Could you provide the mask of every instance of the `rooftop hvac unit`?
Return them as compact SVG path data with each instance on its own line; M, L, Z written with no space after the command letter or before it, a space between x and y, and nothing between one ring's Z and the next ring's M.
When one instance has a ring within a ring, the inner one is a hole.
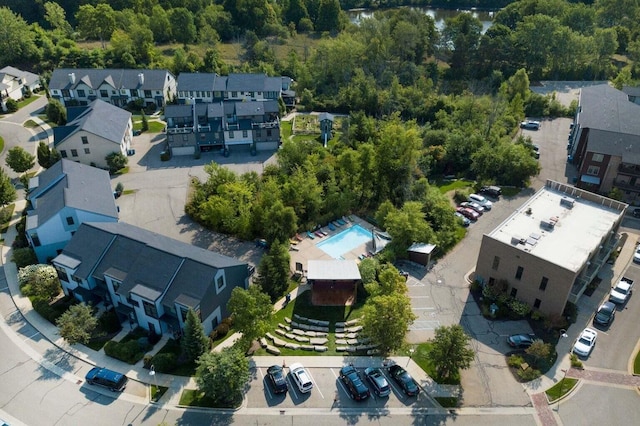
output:
M557 222L550 219L543 219L542 221L541 219L540 225L541 227L549 229L554 229L556 223Z
M519 236L515 236L514 234L511 239L511 244L516 245L520 244L524 244L526 241L525 239Z
M562 197L560 201L560 205L564 206L571 209L572 208L573 208L575 201L576 200L570 197L565 196L563 197Z

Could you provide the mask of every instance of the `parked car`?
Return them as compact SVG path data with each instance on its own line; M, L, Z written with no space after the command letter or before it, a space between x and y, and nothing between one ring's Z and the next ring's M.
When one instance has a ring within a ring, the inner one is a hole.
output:
M530 130L539 130L541 124L539 121L527 120L520 123L520 128Z
M526 348L530 347L533 343L535 339L535 335L531 334L514 334L507 337L507 341L508 345L514 348Z
M483 186L479 191L480 194L483 194L493 198L499 198L501 194L501 188L497 186Z
M293 380L301 393L307 393L311 391L313 387L313 382L311 381L311 377L302 364L298 363L294 363L290 365L289 370Z
M354 400L361 401L367 399L370 395L370 391L361 379L356 369L353 366L349 365L341 368L339 376L341 380L345 385L350 395Z
M637 218L640 218L640 208L634 208L632 212L632 215Z
M481 195L477 194L472 194L468 197L470 202L474 202L479 204L486 210L491 210L492 208L492 202L490 201L486 198Z
M462 202L464 203L460 203L460 206L474 210L481 216L485 210L483 206L478 203L474 202Z
M640 244L638 244L635 249L633 260L634 263L640 263Z
M462 214L456 211L454 214L457 217L461 220L463 226L466 227L470 225L471 221L466 217Z
M481 215L474 210L470 208L460 207L458 207L455 211L461 214L467 218L472 221L477 221L480 216Z
M573 347L572 352L580 356L584 357L588 357L593 349L595 345L597 337L597 332L590 328L585 328L579 337L576 341Z
M533 153L534 158L539 159L540 157L540 149L538 145L534 144L532 145Z
M86 374L85 379L88 384L102 386L114 392L122 392L125 388L128 381L128 378L124 375L108 369L99 367L94 367Z
M401 388L404 393L409 396L415 396L419 394L420 389L415 381L404 368L399 365L395 364L390 366L388 370L390 377L394 379Z
M273 389L274 393L278 394L282 393L286 393L288 389L286 380L283 368L278 365L273 365L267 369L267 373L268 381L270 382Z
M368 367L364 371L365 377L366 377L374 392L378 397L385 397L389 395L391 391L390 387L385 377L382 372L379 368Z
M602 304L598 309L594 318L594 323L604 326L608 326L613 320L615 316L616 309L616 305L614 303L607 301Z
M619 304L623 304L627 301L631 294L633 286L634 281L631 279L626 277L622 277L616 285L610 292L609 300L615 303Z

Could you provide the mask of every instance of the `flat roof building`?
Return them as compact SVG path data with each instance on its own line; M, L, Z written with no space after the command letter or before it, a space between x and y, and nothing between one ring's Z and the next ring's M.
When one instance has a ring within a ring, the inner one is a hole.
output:
M481 284L493 286L550 317L561 316L567 301L575 303L584 292L587 286L596 276L617 244L619 227L628 204L547 179L546 185L490 233L484 234L476 267L476 278Z

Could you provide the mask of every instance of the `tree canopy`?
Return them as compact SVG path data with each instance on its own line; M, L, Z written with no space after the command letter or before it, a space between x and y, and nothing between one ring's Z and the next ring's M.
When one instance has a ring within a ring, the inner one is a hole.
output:
M470 338L459 324L438 327L435 331L435 336L431 341L431 347L429 353L429 358L435 367L437 374L436 380L441 381L459 375L459 370L469 368L475 355L473 350L468 347Z
M56 321L56 324L59 329L59 334L71 345L78 343L85 344L89 342L93 331L96 327L98 322L97 318L93 316L93 309L88 305L81 303L70 306Z
M225 404L229 406L242 400L242 391L250 377L249 360L239 348L233 347L228 347L219 352L207 352L198 359L198 366L196 370L195 376L198 387L204 394L218 404Z

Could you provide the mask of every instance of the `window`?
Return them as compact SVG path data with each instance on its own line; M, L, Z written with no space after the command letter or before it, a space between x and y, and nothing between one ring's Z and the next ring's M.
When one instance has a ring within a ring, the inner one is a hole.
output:
M547 277L543 277L540 284L539 289L539 290L544 291L545 291L548 283L548 279Z
M76 149L72 149L71 152L72 157L78 157L78 153Z
M255 133L257 138L260 138L261 136L261 130L256 130L256 132Z
M220 275L216 280L216 290L219 292L223 290L225 286L224 279L223 275Z
M121 95L125 95L127 94L127 90L125 89L120 89L120 93Z
M106 90L100 90L100 96L104 98L107 98L108 96L108 91Z
M83 144L88 144L88 140L87 136L83 136L81 137L82 143Z
M62 96L66 98L70 97L70 93L69 90L64 89L60 92L62 92Z
M242 133L243 138L247 138L248 136L248 132L247 130L243 130Z
M236 91L232 91L231 93L231 97L235 98L236 96L237 98L237 93Z
M267 137L271 137L272 135L272 131L273 130L269 129L267 131Z
M188 310L186 309L181 309L183 308L179 309L181 318L184 324L186 321Z
M229 131L229 138L232 139L234 138L234 133L233 131Z
M66 217L67 226L68 225L74 225L74 221L73 217L69 216L70 217Z
M118 293L117 292L121 284L119 281L112 280L112 284L114 292L114 293Z
M256 96L255 95L254 92L249 92L249 96L252 97Z
M72 280L78 284L82 284L83 280L80 278L74 275L72 276Z
M500 258L498 256L494 256L492 267L493 270L498 270L500 261Z
M592 161L595 162L602 162L604 158L604 156L603 154L595 153L592 156Z
M32 242L35 247L39 247L41 244L37 233L33 233L35 234L31 234L31 238Z
M136 89L131 89L131 96L134 97L138 97L138 90Z
M152 92L149 90L144 90L144 97L147 98L151 98L152 96Z
M150 317L154 318L158 318L157 310L155 305L146 301L143 301L143 305L145 314Z
M523 267L519 266L518 265L517 271L515 277L517 280L521 280L523 272Z
M587 174L596 176L599 175L600 166L589 166L587 170Z
M532 306L536 309L539 309L541 305L541 300L539 299L535 299L534 305Z
M510 296L513 298L515 298L517 294L517 290L516 288L512 288L510 292Z
M67 158L67 155L66 150L62 150L61 149L60 154L62 158Z
M69 281L68 276L66 270L58 266L55 266L56 272L57 270L57 275L59 279L65 281Z
M80 89L76 91L78 92L77 93L78 97L84 97L86 96L85 91L86 90L82 90Z
M85 148L84 151L85 154L90 154L90 150L89 148Z

